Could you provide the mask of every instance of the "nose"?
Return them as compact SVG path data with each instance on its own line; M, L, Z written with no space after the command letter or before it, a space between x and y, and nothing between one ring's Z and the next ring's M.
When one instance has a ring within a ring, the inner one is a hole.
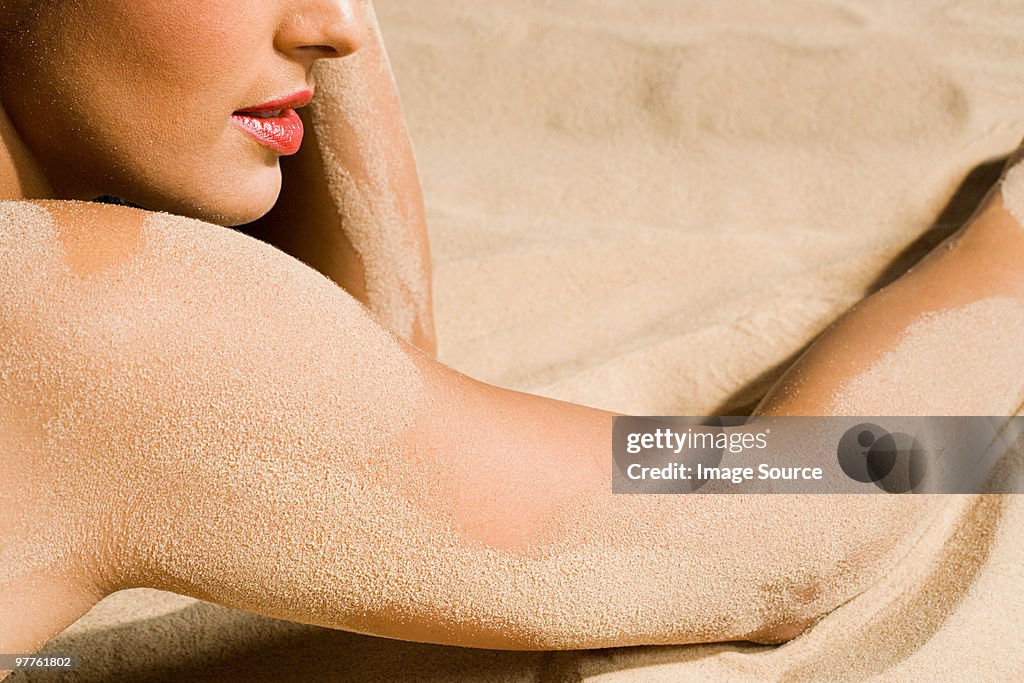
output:
M357 51L367 39L368 27L361 0L297 0L289 4L288 13L282 21L275 37L275 47L282 52L311 65L316 59L344 57Z

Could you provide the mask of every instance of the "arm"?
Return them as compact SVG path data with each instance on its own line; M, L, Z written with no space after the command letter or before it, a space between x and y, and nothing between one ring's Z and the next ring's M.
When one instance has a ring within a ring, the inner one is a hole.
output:
M50 202L52 219L23 202L0 229L29 259L0 257L1 311L13 336L5 355L4 397L29 408L28 440L37 491L64 502L63 524L46 536L87 557L102 591L146 585L280 618L395 638L478 647L541 649L783 638L787 628L834 608L887 568L928 518L934 502L919 498L872 496L839 505L828 496L625 496L610 494L611 413L488 385L449 369L384 329L349 295L324 277L264 243L223 227L121 207Z
M388 328L432 354L437 352L432 309L431 262L423 199L412 147L397 90L371 2L364 3L370 35L361 50L343 59L319 60L315 66L316 94L310 107L298 111L307 131L300 153L280 160L283 176L282 194L271 212L242 230L274 245L331 278L369 308Z
M1024 229L1004 207L1001 185L995 185L971 219L899 279L861 301L828 328L787 371L757 406L755 415L1012 415L1021 414L1024 382L1018 380L1022 368L1019 361L1024 334ZM873 368L890 376L872 388L864 371ZM1020 150L1008 163L1020 160Z

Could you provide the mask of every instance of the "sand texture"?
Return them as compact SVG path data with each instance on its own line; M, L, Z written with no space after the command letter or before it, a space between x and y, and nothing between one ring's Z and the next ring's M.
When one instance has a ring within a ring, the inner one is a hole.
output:
M1024 4L1008 0L796 0L788 3L619 0L376 0L377 10L401 90L426 194L433 254L439 359L468 374L492 383L640 416L748 413L799 352L849 306L902 271L962 224L999 173L997 158L1018 146L1024 130ZM407 643L283 622L145 588L110 595L47 648L78 653L83 666L76 681L361 681L430 680L503 681L914 681L1024 679L1024 496L951 496L946 507L890 574L825 617L804 635L781 646L734 643L556 652L503 652ZM1019 403L1020 381L996 375L980 377L978 410ZM994 318L983 305L929 323L955 329L960 318L1018 327L1007 338L1020 338L1024 312L1002 305ZM938 349L908 338L918 374L930 363L956 362L971 338ZM920 399L939 415L949 388ZM46 673L19 673L11 681L52 680Z

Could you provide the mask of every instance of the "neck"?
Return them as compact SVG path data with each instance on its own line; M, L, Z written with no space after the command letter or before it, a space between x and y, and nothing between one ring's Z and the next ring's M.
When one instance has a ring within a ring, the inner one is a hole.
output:
M38 199L57 198L53 189L41 169L24 144L5 112L0 107L0 200Z

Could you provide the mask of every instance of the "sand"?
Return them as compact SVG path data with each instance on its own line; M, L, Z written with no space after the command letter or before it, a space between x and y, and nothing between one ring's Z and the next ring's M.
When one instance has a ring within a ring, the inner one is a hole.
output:
M1024 229L1024 163L1017 162L1007 173L1002 182L1002 191L1004 206Z
M1015 148L1024 130L1024 95L1012 85L1024 61L1021 8L1007 3L825 2L700 4L457 0L413 4L377 1L423 175L435 261L435 298L440 359L484 381L632 414L728 414L752 406L812 337L875 284L899 252L934 225L938 233L955 229L993 178L974 175L953 203L954 192L975 165ZM78 652L89 664L80 679L257 680L665 680L962 680L964 676L1018 679L1024 669L1020 533L1024 525L1024 503L1012 496L954 497L889 571L792 642L779 647L734 643L549 653L513 653L411 644L280 622L143 588L112 595L52 645ZM800 587L780 576L767 593ZM987 386L1004 386L1001 379L985 374ZM998 306L996 322L1012 314Z
M36 509L7 501L20 515L15 541L2 549L26 561L4 560L24 576L74 556L103 565L110 537L118 549L117 584L161 586L194 595L215 596L253 609L297 617L316 611L305 594L311 579L279 580L280 593L251 590L283 567L302 565L298 571L315 572L331 544L316 536L328 533L336 516L361 527L365 518L344 497L359 497L360 476L396 434L408 428L423 398L419 372L392 335L331 281L268 245L229 229L174 216L118 208L122 220L107 237L89 239L99 205L51 202L41 205L0 202L5 342L0 368L0 401L23 417L9 445L40 456L26 459L22 482ZM273 604L284 595L290 607L261 608L263 598ZM107 241L120 237L120 249L108 249ZM0 585L8 587L17 577L0 576Z

